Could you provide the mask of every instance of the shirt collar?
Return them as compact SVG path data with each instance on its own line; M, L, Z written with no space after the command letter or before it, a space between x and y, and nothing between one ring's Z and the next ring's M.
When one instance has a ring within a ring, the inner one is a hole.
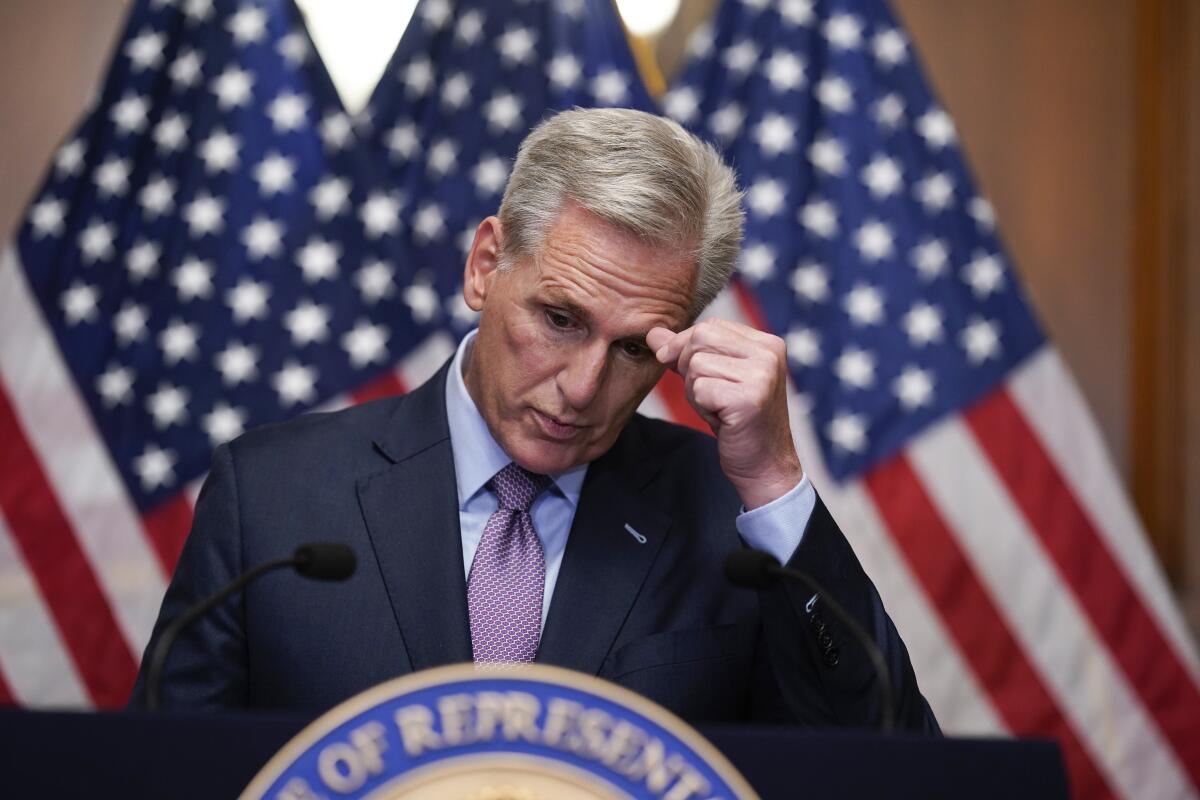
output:
M459 508L463 510L471 499L483 490L489 480L512 460L495 440L466 388L463 378L463 367L478 330L473 330L464 337L455 354L446 383L446 409L456 476ZM573 505L577 507L588 465L584 464L551 476L557 491Z

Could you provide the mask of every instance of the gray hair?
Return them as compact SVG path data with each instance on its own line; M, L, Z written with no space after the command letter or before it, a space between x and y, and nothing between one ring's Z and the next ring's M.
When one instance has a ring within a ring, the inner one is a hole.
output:
M569 201L652 246L690 248L696 268L692 313L697 316L728 283L740 246L744 216L733 170L723 162L716 150L671 120L627 108L577 109L557 113L534 128L522 142L499 211L503 240L500 268L507 268L516 258L536 255L563 207Z

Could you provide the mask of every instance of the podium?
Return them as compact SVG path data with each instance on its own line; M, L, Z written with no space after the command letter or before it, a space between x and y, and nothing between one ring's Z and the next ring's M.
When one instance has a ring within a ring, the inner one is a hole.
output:
M0 710L0 749L5 767L0 772L0 794L9 797L235 798L276 751L312 721L310 717L293 715L114 712L102 713L36 712ZM836 798L1013 798L1064 800L1070 796L1058 746L1050 741L983 739L936 739L834 731L805 731L786 728L700 727L700 731L735 765L764 800L821 800Z

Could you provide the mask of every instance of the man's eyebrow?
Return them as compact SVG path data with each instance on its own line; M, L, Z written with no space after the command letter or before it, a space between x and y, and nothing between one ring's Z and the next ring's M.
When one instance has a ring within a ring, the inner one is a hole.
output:
M588 322L591 320L591 314L586 310L568 298L554 293L549 293L543 298L543 302L554 307L562 309L581 321Z

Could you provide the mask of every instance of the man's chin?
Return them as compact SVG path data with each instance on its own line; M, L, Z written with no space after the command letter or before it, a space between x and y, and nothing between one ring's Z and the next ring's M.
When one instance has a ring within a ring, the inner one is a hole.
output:
M557 442L534 437L524 439L513 444L511 448L505 448L510 457L520 466L534 473L552 475L561 473L581 464L587 460L580 444L573 442Z

